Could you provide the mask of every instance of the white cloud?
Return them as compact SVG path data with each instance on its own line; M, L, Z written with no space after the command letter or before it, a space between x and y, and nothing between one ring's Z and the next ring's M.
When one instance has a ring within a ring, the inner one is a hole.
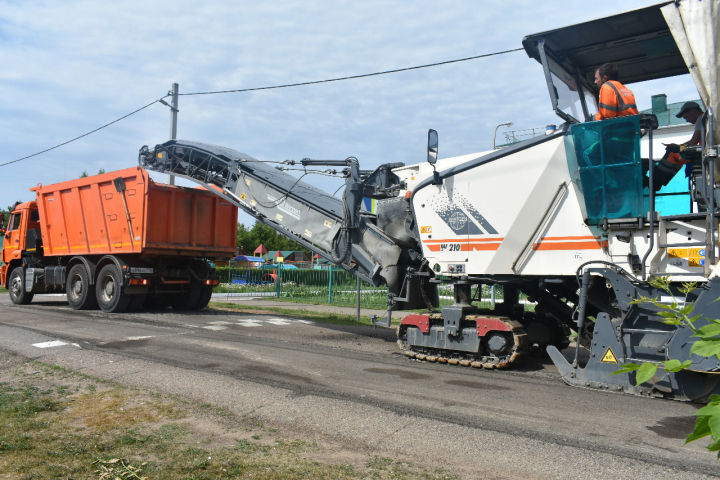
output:
M519 47L523 36L653 3L649 1L616 0L592 4L556 0L417 2L366 1L362 2L304 2L144 1L101 2L80 0L33 2L0 1L0 126L0 163L24 156L77 136L164 95L175 81L183 92L243 88L314 80L434 62ZM522 51L511 54L387 76L288 89L212 96L181 96L178 137L225 145L262 159L358 157L364 169L395 161L413 163L423 161L427 128L439 129L442 157L489 148L496 124L512 120L517 128L539 127L557 120L551 110L541 68ZM111 170L135 165L138 147L168 140L168 108L158 104L109 128L41 156L0 169L0 207L33 197L27 189L39 182L50 183L77 177L84 171ZM682 101L693 89L680 81L663 85L672 101ZM656 91L635 91L642 106ZM317 182L333 190L337 184L320 178Z

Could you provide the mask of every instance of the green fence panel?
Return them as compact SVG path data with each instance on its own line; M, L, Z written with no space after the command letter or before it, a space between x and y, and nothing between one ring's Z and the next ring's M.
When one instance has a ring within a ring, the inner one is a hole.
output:
M361 308L378 309L386 309L388 291L386 285L376 286L360 280L359 292L357 280L355 276L339 268L294 268L290 266L269 265L262 268L217 267L216 272L221 283L215 290L216 293L225 293L229 295L268 296L291 302L315 304L325 304L356 307L359 294ZM491 309L495 301L502 302L503 292L501 284L493 288L487 284L473 288L474 305L480 308ZM454 304L452 284L438 285L440 307ZM531 310L535 307L527 302L527 297L521 293L520 298L521 302L526 303L526 310Z

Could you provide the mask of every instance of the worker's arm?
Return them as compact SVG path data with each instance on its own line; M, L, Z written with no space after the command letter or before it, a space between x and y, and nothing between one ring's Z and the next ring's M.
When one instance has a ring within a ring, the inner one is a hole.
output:
M615 94L611 87L606 84L603 84L600 89L599 95L598 104L599 109L595 116L595 120L602 120L610 117L608 115L608 109L604 108L609 106L612 110L613 106L617 109L617 99Z
M686 146L695 146L700 144L701 140L701 134L700 130L695 130L691 138L686 142L681 145Z

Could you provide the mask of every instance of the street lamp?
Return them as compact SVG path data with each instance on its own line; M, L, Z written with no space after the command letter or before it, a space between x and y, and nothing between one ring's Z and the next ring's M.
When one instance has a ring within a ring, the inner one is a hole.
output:
M495 129L493 139L493 149L496 149L496 138L497 130L501 127L509 127L513 125L513 123L512 122L508 122L506 123L502 123L496 126Z

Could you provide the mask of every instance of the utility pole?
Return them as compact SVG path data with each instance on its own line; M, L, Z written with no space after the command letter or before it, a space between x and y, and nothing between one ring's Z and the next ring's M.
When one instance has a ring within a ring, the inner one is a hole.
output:
M177 121L178 105L178 101L179 83L173 83L171 91L169 92L171 95L171 103L170 108L171 112L170 133L170 140L177 140ZM169 179L169 184L174 186L175 182L175 176L170 174Z

